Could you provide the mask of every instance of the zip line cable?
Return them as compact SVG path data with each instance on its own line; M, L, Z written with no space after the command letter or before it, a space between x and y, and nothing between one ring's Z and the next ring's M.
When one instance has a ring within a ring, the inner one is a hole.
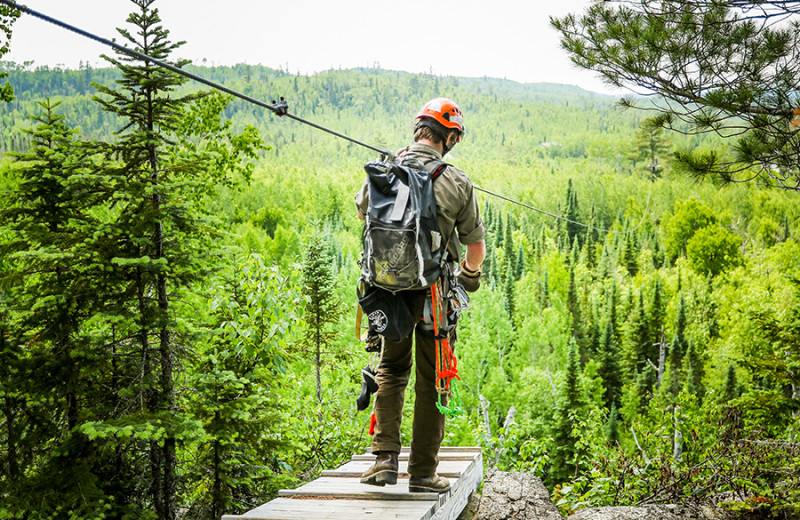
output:
M515 200L477 186L473 185L474 189L488 194L509 202L560 220L575 224L586 228L608 233L617 234L626 234L631 233L641 227L647 214L649 206L652 189L652 182L649 187L647 203L642 218L635 228L623 231L617 231L600 228L563 217Z
M286 117L369 149L389 158L395 157L391 151L378 148L288 112L288 102L281 96L279 102L273 101L269 104L182 69L164 61L135 50L126 47L117 43L51 17L10 0L0 0L0 3L95 41L128 55L146 62L151 62L160 67L235 97L269 110L279 117ZM641 226L647 214L652 188L652 184L648 195L647 206L640 222L635 228L624 231L616 231L600 228L579 222L551 213L482 188L473 185L474 189L551 217L591 229L608 233L624 234L631 233Z

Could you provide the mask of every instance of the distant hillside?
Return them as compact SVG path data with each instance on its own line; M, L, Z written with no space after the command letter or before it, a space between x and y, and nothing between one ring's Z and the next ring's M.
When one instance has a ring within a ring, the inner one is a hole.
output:
M445 77L375 69L332 70L312 75L295 75L265 67L240 64L228 67L187 67L194 73L261 100L272 100L285 95L291 112L362 139L385 142L390 147L400 146L408 139L409 126L421 104L432 97L445 96L455 98L465 112L469 139L480 146L473 148L475 153L494 155L498 146L520 146L530 151L545 142L563 146L550 152L576 157L584 156L587 143L601 134L628 133L637 126L640 115L636 113L620 113L615 107L615 98L586 91L574 86L550 84L523 84L503 79ZM19 130L28 126L27 115L38 112L36 101L50 97L62 102L59 109L69 123L90 138L112 139L120 125L91 100L96 91L91 83L111 85L119 75L111 68L68 70L40 67L33 70L13 63L0 62L16 91L17 100L0 108L0 152L25 149L25 138ZM279 146L305 140L319 145L322 136L301 125L276 125L274 117L262 108L235 99L225 113L238 126L250 123L260 129L269 145ZM183 89L194 91L205 87L189 81ZM587 110L594 112L587 118Z

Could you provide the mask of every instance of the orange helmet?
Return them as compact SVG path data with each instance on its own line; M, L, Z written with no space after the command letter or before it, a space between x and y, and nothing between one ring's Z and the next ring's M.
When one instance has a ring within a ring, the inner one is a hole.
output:
M431 118L446 128L458 130L462 135L465 131L463 119L463 114L460 108L452 100L445 98L436 98L423 105L415 119ZM459 135L457 143L461 139L461 135Z

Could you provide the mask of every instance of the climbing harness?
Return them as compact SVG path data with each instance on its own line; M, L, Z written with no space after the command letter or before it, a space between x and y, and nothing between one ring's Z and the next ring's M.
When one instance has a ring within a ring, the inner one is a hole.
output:
M288 111L288 102L283 96L269 104L241 93L143 53L125 47L114 42L51 17L10 0L0 0L0 3L95 41L136 58L156 65L170 71L188 78L235 97L269 110L279 117L286 117L330 134L376 152L384 159L392 159L396 156L389 150L376 147L293 114ZM650 200L650 193L648 194L647 205L640 222L635 228L622 231L610 230L589 225L560 216L473 185L474 189L499 198L506 201L557 219L601 232L619 234L628 234L633 232L641 226L648 212ZM651 183L650 192L653 192Z

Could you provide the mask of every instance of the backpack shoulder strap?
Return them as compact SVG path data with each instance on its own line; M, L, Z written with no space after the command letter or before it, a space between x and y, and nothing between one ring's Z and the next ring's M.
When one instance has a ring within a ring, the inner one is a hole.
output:
M431 181L435 180L449 165L448 163L438 160L434 160L429 162L424 165L425 170L431 175Z

